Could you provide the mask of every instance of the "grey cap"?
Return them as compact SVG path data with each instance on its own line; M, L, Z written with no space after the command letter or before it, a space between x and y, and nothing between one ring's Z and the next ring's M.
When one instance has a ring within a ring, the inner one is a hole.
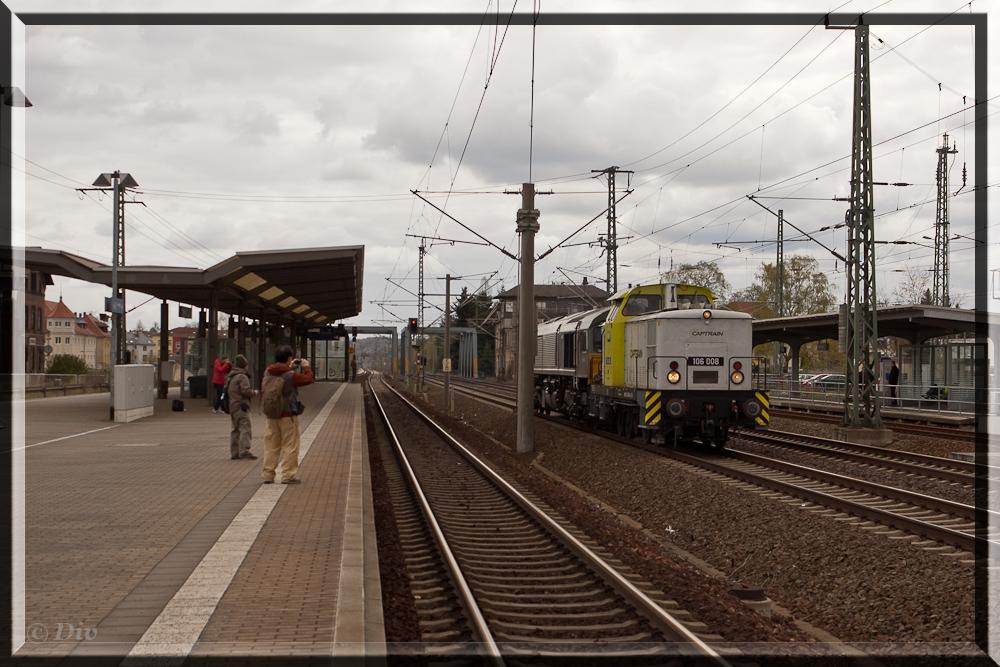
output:
M243 354L237 354L234 360L234 365L238 368L247 368L248 364L247 360Z

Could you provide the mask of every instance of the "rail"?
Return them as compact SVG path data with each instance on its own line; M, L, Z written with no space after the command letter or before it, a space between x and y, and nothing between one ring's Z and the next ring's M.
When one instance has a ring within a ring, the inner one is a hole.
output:
M515 488L426 414L383 380L383 384L405 402L426 423L458 451L478 470L501 489L537 521L553 534L577 556L601 576L603 580L638 609L663 632L681 637L696 650L701 657L707 658L715 664L725 667L732 667L729 662L680 623L628 580Z
M475 631L485 645L491 662L498 667L503 667L505 663L481 610L475 600L470 587L452 551L432 509L420 485L391 423L372 385L370 376L368 380L372 396L381 414L387 429L394 443L397 453L416 496L419 505L430 526L437 544L467 611L473 623Z

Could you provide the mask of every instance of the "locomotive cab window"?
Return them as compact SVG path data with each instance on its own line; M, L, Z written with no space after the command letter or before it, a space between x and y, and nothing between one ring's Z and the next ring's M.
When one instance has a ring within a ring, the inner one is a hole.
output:
M661 309L661 299L660 295L635 294L629 297L622 311L622 315L630 317L656 311Z
M679 295L677 300L678 308L682 310L696 308L694 309L706 308L710 308L711 306L708 299L704 294L697 293L690 295Z
M593 353L601 353L603 350L603 335L604 327L595 327L593 330Z

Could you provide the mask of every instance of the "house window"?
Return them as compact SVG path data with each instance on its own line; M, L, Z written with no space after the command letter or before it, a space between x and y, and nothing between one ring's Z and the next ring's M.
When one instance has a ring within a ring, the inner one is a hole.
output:
M56 344L61 344L61 337L56 337L55 340Z
M512 301L507 301L505 304L505 311L508 312L513 312L514 308L514 305Z
M537 303L537 307L540 309L542 309L546 308L546 302L542 301L538 301Z

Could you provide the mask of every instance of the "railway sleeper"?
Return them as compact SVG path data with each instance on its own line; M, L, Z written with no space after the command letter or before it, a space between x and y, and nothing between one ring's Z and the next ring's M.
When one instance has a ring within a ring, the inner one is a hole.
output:
M650 633L644 632L626 636L619 636L609 637L603 636L597 639L575 638L545 638L517 635L498 631L494 633L495 638L511 642L534 642L554 644L592 644L598 642L633 643L654 641L654 636ZM534 651L521 649L521 653L536 655ZM558 653L552 653L553 656L562 655Z
M590 573L585 571L580 570L566 574L560 574L551 576L539 575L529 572L521 573L518 578L524 580L534 582L569 582L585 577L591 577ZM490 585L492 581L502 582L511 580L511 576L477 575L473 576L470 573L469 578L473 578L485 585Z
M514 536L485 536L481 537L473 536L468 536L448 535L449 540L455 546L460 548L466 545L505 545L509 544L518 545L524 544L547 545L551 548L557 547L552 539L545 540L540 537Z
M455 599L442 596L435 597L414 597L414 603L417 608L419 614L420 609L429 607L433 605L449 604L453 606L458 605Z
M419 620L418 625L421 629L422 636L425 631L444 631L462 622L460 616L443 618L430 620Z
M576 613L552 614L531 614L502 611L488 611L484 610L488 615L499 620L508 619L542 620L546 621L573 620L586 620L599 621L602 619L617 619L625 617L631 612L624 608L611 609L613 610Z
M536 567L543 566L557 566L573 562L573 558L567 554L538 554L528 558L517 558L515 553L509 558L505 556L503 569L508 570L524 565ZM496 558L485 559L477 557L473 558L458 554L458 559L463 566L491 568L497 565Z
M425 642L434 642L453 641L463 635L461 631L454 630L449 631L429 633L421 633L421 639ZM449 649L441 649L441 653L448 652L453 652L463 650L464 647L460 646L456 646Z
M597 601L603 604L605 599L614 599L608 593L606 589L593 588L589 590L583 591L557 593L535 594L531 596L533 598L554 601L566 601L574 599L579 600ZM524 595L520 593L513 593L501 591L489 591L477 590L477 592L485 597L491 602L498 602L497 598L505 598L510 599L516 603L524 599Z
M457 606L440 606L427 609L420 609L416 610L417 616L421 618L429 618L431 619L440 618L446 615L453 616L456 614L461 613Z
M508 566L492 568L468 565L463 567L463 570L470 573L474 573L478 576L488 578L499 577L503 576L508 579L512 574L523 577L530 577L554 575L561 573L565 574L579 570L578 564L568 563L566 565L555 567L537 567L527 566L528 570L522 567L517 568Z
M544 555L551 554L554 550L551 545L542 544L537 546L527 547L518 550L518 555L521 556L536 554ZM476 553L491 557L495 557L496 553L496 549L478 545L463 547L462 551L467 555Z
M590 632L601 633L618 631L623 632L630 631L643 623L638 619L633 618L617 623L606 623L590 625L563 624L559 625L542 625L534 623L527 624L506 622L498 620L493 623L494 627L512 631L520 631L528 633L557 633L580 632Z
M534 591L529 595L536 596L541 595L544 590L545 593L597 585L591 580L569 583L555 584L557 583L545 584L501 584L481 583L480 586L485 594L507 590L530 591ZM596 591L600 589L592 589Z
M591 609L595 607L616 603L615 599L609 597L596 601L587 601L563 603L540 603L510 602L495 600L486 600L482 601L482 609L490 608L535 609L543 610L562 609Z

